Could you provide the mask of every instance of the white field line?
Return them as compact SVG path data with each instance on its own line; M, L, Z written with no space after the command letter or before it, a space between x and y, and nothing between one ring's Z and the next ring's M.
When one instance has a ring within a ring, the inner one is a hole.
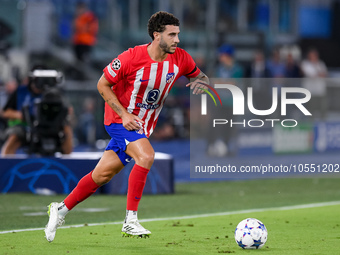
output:
M246 214L259 212L272 211L282 211L300 209L314 208L327 206L340 205L340 201L329 201L331 202L326 202L306 204L278 207L265 208L253 209L233 211L228 212L214 213L203 214L183 216L174 217L160 218L155 218L138 220L141 222L150 222L161 221L176 220L189 219L209 217L220 216L232 215L239 214ZM94 223L63 226L58 229L76 228L88 226L114 225L123 223L121 220L116 222ZM15 233L19 232L34 231L40 231L45 229L43 228L31 228L29 229L21 229L4 231L0 231L0 234Z

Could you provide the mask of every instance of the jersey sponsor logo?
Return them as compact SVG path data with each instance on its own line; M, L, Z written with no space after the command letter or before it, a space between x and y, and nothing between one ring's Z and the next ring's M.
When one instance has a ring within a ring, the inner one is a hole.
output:
M146 102L151 104L157 101L158 98L160 94L160 90L158 89L153 89L149 91L146 98Z
M159 108L160 105L158 104L149 104L137 103L136 106L140 108L143 108L148 110L155 109Z
M173 71L172 73L168 73L166 76L166 83L170 83L174 80L175 76L175 74Z
M114 70L119 70L121 67L121 63L119 59L117 57L112 63L112 65L111 65Z
M150 80L151 79L144 79L146 80L140 79L140 82L146 82Z

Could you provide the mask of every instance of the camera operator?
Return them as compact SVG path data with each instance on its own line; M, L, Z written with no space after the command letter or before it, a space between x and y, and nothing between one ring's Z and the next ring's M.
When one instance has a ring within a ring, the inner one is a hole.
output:
M8 128L6 131L6 140L1 150L1 155L15 154L17 150L22 146L29 146L30 150L29 153L35 152L43 154L53 154L50 152L46 153L43 151L44 147L37 139L41 139L38 134L34 134L34 130L40 130L35 128L39 123L42 114L39 110L42 100L49 97L53 99L61 99L61 94L56 92L55 86L57 85L59 76L57 77L58 72L54 70L48 70L42 66L37 66L32 69L27 83L18 87L16 91L12 94L4 107L3 111L0 113L2 117L8 119ZM72 140L73 132L71 127L67 121L67 107L63 105L66 110L65 115L60 123L62 131L63 132L58 132L60 143L60 148L53 148L54 150L62 152L64 154L68 154L72 152ZM31 144L39 144L40 148L38 150ZM44 126L45 129L53 129L53 126L49 127ZM53 119L54 116L47 116L47 119ZM31 138L35 136L35 140ZM33 147L35 151L31 151Z

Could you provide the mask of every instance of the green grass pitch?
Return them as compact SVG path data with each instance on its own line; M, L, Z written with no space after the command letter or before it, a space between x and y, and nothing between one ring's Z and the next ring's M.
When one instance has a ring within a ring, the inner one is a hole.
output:
M105 224L105 222L122 221L124 216L125 196L111 196L97 195L90 198L67 215L66 225L100 223L103 225L74 228L59 229L54 242L49 243L45 240L43 230L30 231L14 233L0 234L0 254L146 254L219 254L224 253L247 254L339 254L340 240L340 204L329 205L307 208L298 208L290 207L285 210L275 209L277 207L333 201L338 201L340 193L338 179L278 179L274 180L261 180L183 184L176 185L176 195L144 196L140 206L139 219L172 218L167 220L143 222L143 226L152 231L151 237L146 239L124 238L120 236L121 224ZM65 196L44 197L27 194L6 194L0 196L0 231L29 228L43 228L47 222L46 205L52 201L61 201ZM238 222L247 217L254 217L264 222L269 232L267 244L261 250L241 250L234 241L234 230ZM184 219L179 216L190 215L213 214L209 216ZM215 213L230 212L230 214L219 216ZM96 212L88 212L90 208L100 209ZM241 210L251 210L245 213L237 212ZM263 210L253 210L251 209L272 208Z

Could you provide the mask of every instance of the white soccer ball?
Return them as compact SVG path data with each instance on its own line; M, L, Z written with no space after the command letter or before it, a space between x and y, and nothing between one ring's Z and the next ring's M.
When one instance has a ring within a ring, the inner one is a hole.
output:
M242 220L237 226L235 230L235 240L236 242L241 248L246 249L258 249L260 248L266 243L268 234L267 230L264 224L260 221L254 218L249 218Z

